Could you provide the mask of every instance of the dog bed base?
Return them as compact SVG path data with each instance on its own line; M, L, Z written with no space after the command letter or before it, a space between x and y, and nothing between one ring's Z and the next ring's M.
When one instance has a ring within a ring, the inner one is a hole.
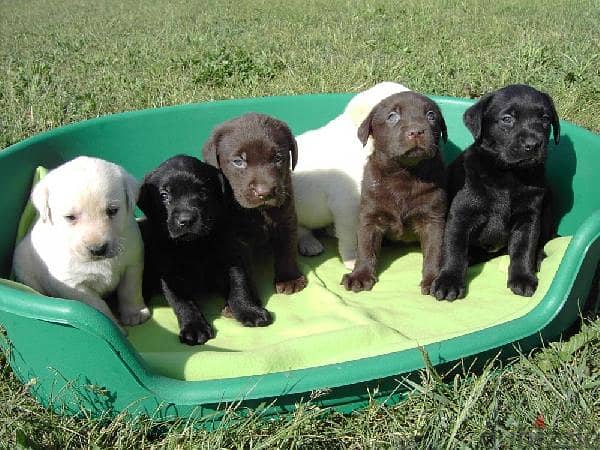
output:
M15 373L41 403L62 413L77 414L83 408L96 415L120 413L145 414L158 419L177 417L198 417L218 419L226 404L237 403L250 408L262 407L265 415L291 411L299 400L316 397L320 405L348 413L374 399L393 403L404 396L396 380L424 367L423 350L433 365L449 364L461 358L483 357L501 351L508 356L518 347L526 351L544 340L556 339L578 318L586 300L600 256L600 212L597 201L600 191L596 173L600 167L600 138L593 133L563 121L560 145L549 148L548 177L555 194L555 206L560 216L559 235L571 237L545 295L528 313L472 332L429 342L421 348L415 346L399 351L312 367L243 376L187 381L159 373L133 344L137 330L132 330L132 341L123 337L109 319L83 303L42 297L11 283L0 285L0 344ZM341 112L351 96L347 93L249 99L180 106L118 114L82 122L40 134L0 152L0 183L3 193L0 202L5 219L0 224L0 275L8 278L18 220L31 187L31 177L37 165L52 168L78 155L98 156L120 164L139 177L172 154L185 153L199 156L201 146L215 124L249 111L271 114L289 123L295 134L321 126ZM445 149L446 162L450 161L473 140L461 121L462 113L473 101L433 96L439 104L447 121L450 140Z

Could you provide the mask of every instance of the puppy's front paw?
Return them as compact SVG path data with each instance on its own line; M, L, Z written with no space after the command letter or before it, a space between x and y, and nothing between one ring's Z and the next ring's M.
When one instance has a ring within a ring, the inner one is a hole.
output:
M447 273L442 273L432 282L430 290L430 294L438 300L454 300L458 298L462 298L465 296L466 290L464 281L458 277Z
M186 325L180 330L179 337L180 342L189 345L199 345L204 344L208 340L214 338L214 331L210 325L205 323L198 323L194 322Z
M506 286L511 289L514 294L523 296L530 297L535 293L538 284L538 280L536 276L532 274L522 273L521 274L510 276Z
M242 325L249 327L262 327L270 325L272 322L272 317L270 313L266 309L259 306L252 306L243 309L232 314Z
M305 276L301 274L301 276L295 279L283 281L275 281L275 287L277 293L282 293L287 295L299 292L305 288L307 284L307 280Z
M146 321L151 317L151 313L149 309L145 306L141 307L136 306L131 308L122 308L120 311L120 315L121 321L124 325L131 326L138 325Z
M431 287L435 279L435 275L426 275L428 276L424 276L420 284L421 288L421 293L424 295L430 295L431 291Z
M342 279L340 284L344 285L346 290L351 290L354 292L367 291L371 290L373 286L378 280L377 276L372 272L368 270L364 269L362 270L355 270L349 274L345 274Z
M312 235L313 234L308 233L298 238L298 249L300 254L304 256L315 256L320 254L324 251L324 247L321 242Z

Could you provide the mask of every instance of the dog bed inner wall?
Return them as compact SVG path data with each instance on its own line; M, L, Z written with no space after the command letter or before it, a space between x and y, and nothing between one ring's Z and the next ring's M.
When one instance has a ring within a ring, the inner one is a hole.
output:
M216 337L204 345L192 347L179 343L177 320L163 298L155 297L152 301L153 317L144 324L130 329L129 339L152 370L159 374L178 379L196 381L265 374L319 366L401 351L481 330L525 315L539 303L550 286L570 239L562 236L546 245L547 258L543 262L539 277L539 288L531 298L514 295L506 286L509 259L506 255L497 257L486 263L468 268L468 297L453 302L439 301L420 293L422 256L419 248L392 244L382 249L379 281L371 292L355 293L345 291L339 283L345 269L338 257L334 239L327 240L325 253L315 258L301 258L302 270L308 275L309 285L305 290L292 296L274 294L272 284L272 271L269 264L255 268L261 298L275 318L274 324L265 328L245 328L233 319L221 317L222 299L216 298L205 299L203 311L216 330Z

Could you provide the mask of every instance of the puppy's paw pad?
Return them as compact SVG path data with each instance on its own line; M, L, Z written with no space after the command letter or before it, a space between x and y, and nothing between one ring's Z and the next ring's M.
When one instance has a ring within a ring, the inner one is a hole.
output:
M294 293L299 292L305 288L307 284L306 276L302 275L295 279L283 281L275 281L275 288L277 293L289 295Z
M374 285L378 280L377 276L373 273L367 270L356 270L349 274L345 274L342 279L340 284L344 285L346 290L350 290L354 292L366 291L370 291Z
M151 311L146 307L139 308L137 307L132 309L124 309L120 311L120 315L121 321L124 325L133 326L138 325L146 321L151 317Z
M180 330L179 337L180 342L189 345L199 345L203 344L210 339L214 337L214 332L210 325L204 324L193 323L185 326Z
M299 238L298 243L298 249L300 254L304 256L315 256L320 254L324 251L324 247L321 242L317 239L311 234L307 234Z
M267 326L271 324L273 320L271 314L265 309L261 307L257 307L247 309L236 314L236 319L246 327L262 327Z
M531 297L535 292L537 288L538 283L538 279L535 275L527 274L521 274L517 276L511 276L507 283L507 287L511 289L514 294L527 297Z
M458 277L448 274L441 274L432 284L429 293L438 300L453 300L464 297L466 293L464 282Z

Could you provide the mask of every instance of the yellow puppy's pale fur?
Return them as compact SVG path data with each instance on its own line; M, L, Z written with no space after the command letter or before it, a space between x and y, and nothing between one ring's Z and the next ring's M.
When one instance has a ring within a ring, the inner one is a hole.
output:
M38 212L38 217L32 229L16 247L13 262L16 278L44 295L83 301L101 312L120 325L102 297L116 290L121 323L125 325L135 325L143 322L151 316L142 298L143 246L139 229L133 214L139 187L137 181L121 167L100 159L87 157L79 157L49 172L34 188L31 199ZM106 244L105 255L93 256L89 249Z
M390 82L382 82L354 96L345 108L344 112L321 128L303 133L297 137L299 159L292 176L293 189L298 220L298 245L300 253L307 256L315 255L323 251L323 246L314 236L310 230L334 225L334 233L338 240L338 248L341 259L348 268L353 268L356 257L358 220L361 184L364 166L372 148L371 137L364 148L357 135L358 128L373 108L382 100L393 94L410 90L401 84Z

